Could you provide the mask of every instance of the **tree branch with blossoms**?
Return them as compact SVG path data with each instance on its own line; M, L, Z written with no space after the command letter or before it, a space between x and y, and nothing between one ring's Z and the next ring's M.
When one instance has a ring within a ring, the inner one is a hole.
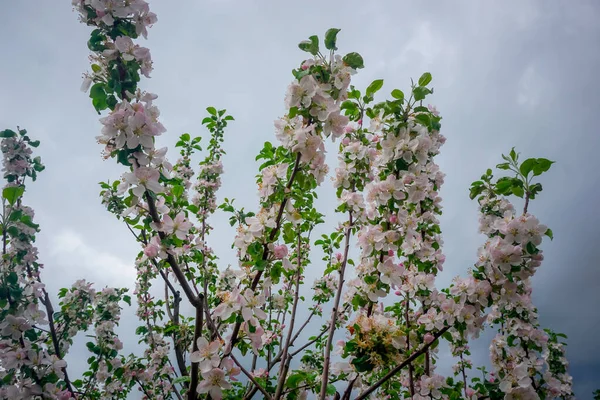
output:
M440 134L442 119L437 110L424 102L434 93L429 72L412 82L408 93L393 88L386 100L379 100L384 81L377 78L362 91L351 85L351 79L365 64L359 53L337 54L339 29L328 29L322 42L315 34L297 46L309 56L292 70L293 78L285 95L285 114L274 123L277 146L267 141L258 155L258 208L253 212L234 206L234 199L216 200L221 183L226 128L233 119L225 110L209 107L201 124L209 130L209 142L185 132L174 145L181 156L172 164L158 142L166 130L160 120L157 96L139 88L142 77L150 77L153 66L150 50L137 42L158 19L145 0L72 0L81 22L93 28L88 41L92 71L84 75L84 86L103 128L96 140L104 146L104 157L124 166L121 179L101 183L101 200L107 210L124 223L141 249L134 261L139 340L144 349L141 355L124 353L115 329L119 322L122 303L132 302L125 289L96 290L83 279L58 292L60 310L55 312L42 281L34 240L39 228L33 221L33 210L21 204L27 176L34 180L43 167L30 148L38 146L23 129L1 131L6 186L3 190L3 254L0 278L0 362L0 398L125 399L136 387L143 399L245 399L356 398L423 399L572 398L572 380L567 371L564 336L541 328L531 298L533 278L543 259L542 238L554 234L530 213L531 203L543 189L537 178L554 164L545 158L524 159L513 149L496 168L509 174L496 179L491 169L470 187L470 197L479 203L480 231L487 236L468 275L441 289L435 283L445 261L439 216L442 211L440 192L445 178L435 160L447 138ZM329 172L325 151L329 138L337 151L338 165L332 175L341 223L314 241L310 236L325 220L325 214L315 206ZM224 267L210 245L212 214L224 211L237 232L233 243L238 265ZM499 330L490 347L493 372L470 378L470 343L487 325ZM80 379L68 379L66 358L77 332L88 333L88 369ZM444 377L436 369L441 341L449 342L455 375ZM321 267L310 296L303 296L305 281ZM518 214L509 196L523 200L523 212Z

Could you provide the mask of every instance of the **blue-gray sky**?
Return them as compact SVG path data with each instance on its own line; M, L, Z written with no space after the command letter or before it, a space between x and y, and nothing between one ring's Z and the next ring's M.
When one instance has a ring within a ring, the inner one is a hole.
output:
M600 89L597 76L600 66L600 4L594 1L513 1L495 2L313 1L153 0L150 5L160 18L145 44L152 51L155 71L141 86L158 94L163 122L168 130L159 143L172 146L179 134L205 135L199 124L208 105L225 108L237 118L226 134L225 174L220 198L228 197L249 208L256 207L255 175L258 165L253 158L266 140L274 141L272 121L283 113L283 97L293 69L305 55L295 45L312 34L322 35L330 26L343 29L337 38L341 52L358 51L364 56L366 66L352 82L361 89L377 77L385 80L383 95L395 88L408 89L410 80L429 70L433 75L435 92L431 99L444 116L442 132L448 139L437 162L447 175L443 189L446 268L439 278L439 286L447 285L455 275L466 275L484 238L477 233L477 205L468 199L468 185L514 146L526 157L545 157L557 162L543 178L544 191L529 209L554 231L555 241L543 243L546 258L534 281L534 297L543 325L568 334L568 351L577 397L590 400L592 390L600 387L600 347L597 343L600 320L599 224L600 170L597 114L600 109ZM26 201L35 208L42 230L38 241L49 287L54 290L84 276L102 286L132 286L135 275L132 262L139 249L125 228L104 211L99 201L97 181L118 178L122 170L113 160L103 161L94 138L101 128L87 96L79 91L82 73L89 68L87 44L90 28L79 23L67 0L0 1L0 129L22 126L43 143L38 151L47 167L36 183L28 188ZM225 262L234 262L230 246L234 233L220 213L213 220L217 228L211 243ZM329 183L321 191L320 206L331 215L335 201ZM130 320L122 328L126 343L136 343ZM477 361L488 362L487 342L479 341Z

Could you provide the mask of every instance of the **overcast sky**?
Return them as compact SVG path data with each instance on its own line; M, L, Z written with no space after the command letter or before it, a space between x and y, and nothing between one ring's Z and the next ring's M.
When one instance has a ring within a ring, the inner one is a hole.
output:
M529 209L554 231L556 240L544 242L545 260L534 280L534 298L543 325L568 334L568 354L578 399L591 399L591 392L600 386L600 348L597 337L600 329L599 214L600 194L598 113L600 109L600 90L597 75L600 70L600 3L589 1L418 2L388 1L246 1L152 0L150 5L160 18L144 45L151 49L155 68L152 79L142 81L142 88L157 93L163 121L168 131L158 144L172 146L179 134L206 135L199 124L208 105L225 108L237 119L226 133L225 174L220 198L233 196L238 204L254 210L257 202L254 180L258 165L253 159L266 140L274 141L273 120L284 113L283 98L293 69L306 55L296 48L299 41L333 27L342 28L337 41L341 53L356 51L363 55L366 67L352 81L360 89L379 77L386 81L378 100L395 88L407 90L411 79L431 71L435 93L431 100L443 114L442 131L448 140L437 160L447 176L441 195L445 199L442 223L447 261L438 283L441 288L472 266L483 237L477 233L477 205L468 199L468 186L488 168L500 162L500 154L514 146L526 157L545 157L557 162L543 178L544 191ZM79 91L82 72L89 70L87 42L90 28L79 23L68 0L0 0L0 129L22 126L43 143L38 151L47 167L35 184L28 187L25 202L35 208L42 231L38 239L45 280L53 291L83 277L99 285L134 287L133 259L139 250L126 228L118 223L99 203L97 181L118 178L123 171L113 160L101 160L101 147L93 140L101 128L87 95ZM225 263L234 261L230 247L235 232L227 226L226 216L218 214L213 220L217 228L210 242ZM335 199L329 182L320 190L320 209L332 215ZM488 363L488 341L479 341L476 362ZM125 343L136 344L131 319L122 325ZM82 359L69 359L80 367ZM330 152L329 162L337 162Z

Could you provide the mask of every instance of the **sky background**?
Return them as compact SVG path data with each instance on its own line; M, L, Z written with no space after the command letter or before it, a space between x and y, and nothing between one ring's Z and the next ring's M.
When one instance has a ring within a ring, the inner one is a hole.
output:
M431 71L435 93L429 101L443 114L442 132L448 139L437 160L447 177L441 192L445 204L441 223L447 260L437 286L446 287L455 275L465 276L484 237L477 233L477 203L468 199L468 186L514 146L525 157L545 157L557 162L541 179L545 190L529 209L554 231L555 240L543 242L545 260L534 279L534 297L542 325L568 334L568 356L578 399L592 399L591 392L600 387L600 311L599 233L600 171L598 120L600 89L597 76L600 66L600 3L593 1L418 2L388 1L242 1L154 0L149 3L160 19L142 45L151 48L155 69L150 80L144 79L140 87L158 94L163 123L168 130L158 144L172 146L179 134L206 135L200 124L208 105L227 109L236 119L226 133L223 186L219 198L235 198L238 205L255 210L258 201L254 179L259 164L253 160L265 141L274 141L273 120L284 113L283 99L293 69L305 57L296 44L314 33L322 36L329 27L342 28L337 41L342 54L355 50L363 55L366 67L355 76L352 83L363 90L374 78L386 81L376 100L398 88L407 92L411 79ZM79 91L82 73L89 69L87 42L91 29L80 23L67 0L0 1L0 129L22 127L43 143L37 151L47 168L36 183L27 187L25 203L35 208L42 231L38 238L41 262L45 264L44 278L53 292L83 277L102 286L134 287L133 261L139 249L127 229L106 212L100 203L98 181L117 179L124 170L112 160L103 161L95 138L101 127L87 95ZM234 233L221 213L212 218L216 228L210 243L225 264L235 262L231 248ZM134 309L126 310L120 331L126 344L136 345ZM336 202L330 181L321 187L319 207L331 217ZM488 363L489 334L474 344L474 364ZM85 357L70 357L74 369L83 367ZM308 276L318 276L323 268L317 263ZM84 344L78 344L73 354L85 354ZM332 146L328 161L336 165ZM178 156L170 150L171 161Z

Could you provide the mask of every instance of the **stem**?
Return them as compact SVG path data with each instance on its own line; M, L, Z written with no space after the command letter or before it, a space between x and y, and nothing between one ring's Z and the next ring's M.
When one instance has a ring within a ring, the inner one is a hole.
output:
M189 389L188 394L188 400L196 400L197 398L198 375L199 371L199 363L192 363L191 370L191 377ZM198 351L198 347L197 340L201 335L203 322L203 306L199 307L196 307L196 321L195 326L193 343L193 347L192 351Z
M42 289L44 296L44 300L43 304L45 305L48 318L51 336L52 341L54 348L55 354L59 359L64 360L60 352L60 348L55 326L53 318L54 318L54 310L48 294L46 290ZM62 368L64 375L64 380L68 391L73 393L73 389L70 382L67 371L66 366Z
M248 372L231 352L228 355L240 369L248 378L255 386L256 389L261 391L267 400L271 400L271 396L259 383L252 375L249 371ZM205 308L207 315L207 325L220 340L223 340L209 315L208 306L205 298L205 302L206 306ZM207 398L210 399L210 394Z
M270 243L278 233L281 225L281 221L285 207L289 197L284 197L280 206L276 219L276 227L271 232L268 239ZM241 324L241 322L236 322L229 342L228 351L226 351L223 357L225 357L229 355L237 341ZM287 184L286 189L290 190L299 168L301 153L297 153L297 155L293 171ZM251 285L251 289L254 291L258 285L263 271L258 271ZM263 247L263 260L267 260L268 256L268 248L266 244Z
M279 375L277 388L274 396L275 400L279 399L282 393L291 358L288 359L288 353L293 333L299 297L299 287L302 269L301 250L301 236L299 232L297 243L297 267L298 269L296 278L293 304L290 325L285 344L283 348L282 361L280 369L280 375Z
M173 255L167 252L167 261L171 267L180 285L181 285L186 296L190 302L195 308L202 307L202 302L200 298L203 295L197 296L195 295L179 265ZM161 221L157 211L154 199L150 196L149 192L145 192L146 201L147 201L150 214L154 223L160 226ZM165 233L159 230L158 234L161 240L164 240L166 237Z
M407 355L410 350L410 325L409 312L410 300L407 294L405 312L405 316L407 328L407 340L406 347ZM412 363L409 363L409 385L411 398L415 397L414 396L415 390L414 383L414 379L413 372L414 374Z
M460 355L461 362L462 378L463 376L464 390L465 398L468 398L467 393L467 383L466 378L464 361L462 351Z
M325 352L322 377L321 378L322 381L319 399L324 400L327 394L328 377L330 364L331 350L333 339L335 333L338 314L338 309L342 293L349 249L349 243L351 234L352 220L352 214L350 210L349 215L349 224L346 230L345 236L344 255L342 263L340 267L339 276L339 280L331 316L329 331Z
M432 344L450 328L450 326L447 326L434 335L434 340L429 343L425 344L421 349L414 353L403 362L397 366L389 372L383 377L374 384L368 388L354 400L362 400L367 399L370 394L376 390L383 384L395 375L405 367L426 351Z

